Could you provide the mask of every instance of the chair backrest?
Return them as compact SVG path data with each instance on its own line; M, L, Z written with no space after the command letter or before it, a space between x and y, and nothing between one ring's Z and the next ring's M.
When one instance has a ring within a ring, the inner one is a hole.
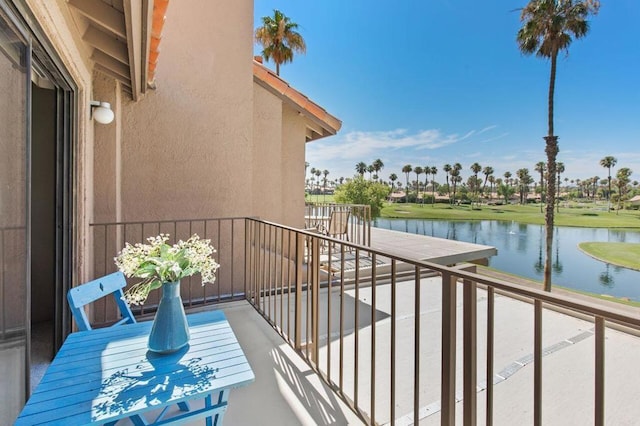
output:
M132 312L123 298L124 294L122 289L126 286L125 275L121 272L116 272L70 289L67 295L67 298L74 318L78 326L79 330L83 331L92 329L85 311L84 306L111 294L114 296L116 304L123 318L114 325L126 324L131 324L136 322Z
M330 215L328 231L328 235L332 236L337 235L346 235L348 231L348 223L350 212L347 210L342 211L338 210L333 210Z

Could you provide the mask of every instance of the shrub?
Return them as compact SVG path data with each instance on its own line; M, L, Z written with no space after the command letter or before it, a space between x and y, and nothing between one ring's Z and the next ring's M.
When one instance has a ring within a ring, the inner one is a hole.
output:
M342 185L335 191L334 200L339 203L360 204L369 205L373 216L375 217L379 215L384 201L388 196L390 192L390 187L374 181L365 180L363 176L356 176L350 181Z

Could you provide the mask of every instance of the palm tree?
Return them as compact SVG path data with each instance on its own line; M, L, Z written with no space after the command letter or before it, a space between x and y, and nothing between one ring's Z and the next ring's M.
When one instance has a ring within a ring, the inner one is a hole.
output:
M311 179L311 191L309 192L313 193L314 186L315 182L315 178L316 168L314 167L312 167L310 171L311 176L310 181Z
M482 193L484 193L486 188L487 181L490 179L488 178L494 174L494 169L490 166L485 166L482 171L482 172L485 176L485 177L482 189Z
M475 162L470 166L470 168L474 175L474 184L475 182L474 189L474 196L476 199L477 204L479 205L479 199L478 195L479 185L477 184L478 180L478 175L482 169L482 167L479 163Z
M389 179L391 182L391 193L395 192L394 191L394 188L395 182L398 178L396 174L395 173L391 173L393 174L390 174Z
M384 168L384 164L380 159L376 159L372 164L374 170L377 175L379 175L379 172Z
M600 4L598 0L531 0L521 11L522 28L517 32L517 40L521 51L525 54L534 54L551 60L548 96L548 132L545 138L546 144L547 164L549 176L556 176L556 158L558 151L558 137L554 135L553 113L554 109L554 94L558 53L562 51L567 51L572 41L585 36L590 28L586 18L591 14L598 14ZM547 200L545 220L546 230L546 251L544 277L544 289L550 292L551 286L553 229L555 193L555 179L549 179L547 187Z
M448 194L450 204L451 202L451 189L449 183L449 175L452 169L452 166L449 164L445 164L443 167L443 171L445 172L445 176L446 180Z
M504 200L505 204L508 204L511 197L515 192L515 189L506 184L498 184L498 188L497 191L498 195L504 196Z
M426 193L428 185L430 172L431 168L430 166L425 166L423 169L425 176L424 188L424 192Z
M430 169L430 174L433 178L431 182L432 186L432 207L435 203L435 185L436 185L435 181L435 177L438 171L437 167L433 166Z
M320 177L322 173L323 172L319 169L316 169L315 173L317 184L317 188L319 193L320 180Z
M615 166L617 162L616 158L612 156L607 156L600 160L600 165L603 167L608 169L608 189L607 198L608 202L610 200L611 188L611 168Z
M488 180L490 184L490 190L489 199L492 200L493 194L493 187L496 182L496 179L494 175L493 174L489 174L491 175L488 175ZM498 180L499 178L501 182L501 180L499 177Z
M372 165L368 165L367 167L367 171L369 174L369 180L373 179L372 178L372 175L374 171L374 166Z
M412 165L408 164L404 166L403 165L402 171L406 176L405 198L405 202L408 202L408 198L409 180L409 175L413 169L412 170Z
M323 182L323 202L326 202L326 193L327 177L330 172L326 169L322 171L323 177L324 175Z
M280 68L280 64L292 62L295 53L306 53L306 45L302 36L297 32L298 24L294 23L279 10L274 10L274 17L266 16L261 18L263 25L255 30L255 39L257 43L261 44L263 48L262 55L266 61L272 59L276 66L276 73L279 77Z
M503 176L504 176L505 180L505 184L506 186L510 186L510 181L512 174L510 171L506 171Z
M632 173L632 170L628 168L622 168L617 171L616 177L616 181L615 181L618 191L618 206L616 212L617 215L626 197L628 190L628 186L630 182L630 177Z
M463 181L462 180L462 175L461 177L460 172L462 169L462 165L459 163L455 163L449 172L451 176L451 180L453 185L453 198L452 203L455 203L456 188L458 183Z
M366 163L362 162L360 162L356 164L355 169L359 175L360 174L362 177L367 170L367 166Z
M528 186L534 181L529 174L529 170L526 168L521 169L517 170L516 174L518 177L520 185L519 189L520 197L520 201L522 205L526 204L527 200Z
M419 177L424 171L424 169L420 166L416 166L413 170L416 175L416 203L419 195L419 187L420 181Z

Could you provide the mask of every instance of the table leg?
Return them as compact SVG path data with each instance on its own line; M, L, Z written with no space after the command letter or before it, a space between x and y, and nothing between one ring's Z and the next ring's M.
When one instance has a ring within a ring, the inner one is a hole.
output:
M226 411L226 407L220 412L215 414L214 416L206 418L206 426L221 426L223 421L223 417ZM215 405L227 404L230 391L228 388L224 390L219 392L217 396ZM210 393L205 399L205 407L209 408L213 406L212 400L215 395Z

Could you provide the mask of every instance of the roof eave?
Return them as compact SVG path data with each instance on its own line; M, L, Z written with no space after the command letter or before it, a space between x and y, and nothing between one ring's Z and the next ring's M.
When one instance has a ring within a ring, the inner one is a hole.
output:
M253 67L254 82L281 99L282 101L296 110L307 119L307 125L306 140L307 142L334 135L340 130L342 123L338 118L330 114L323 108L304 95L263 65L254 60Z
M131 95L133 100L138 100L142 94L146 93L148 87L153 87L155 68L159 51L158 46L164 23L168 0L122 0L122 11L100 0L68 0L69 5L88 22L87 30L83 35L83 39L93 50L91 57L95 64L95 68L121 82L123 90Z

